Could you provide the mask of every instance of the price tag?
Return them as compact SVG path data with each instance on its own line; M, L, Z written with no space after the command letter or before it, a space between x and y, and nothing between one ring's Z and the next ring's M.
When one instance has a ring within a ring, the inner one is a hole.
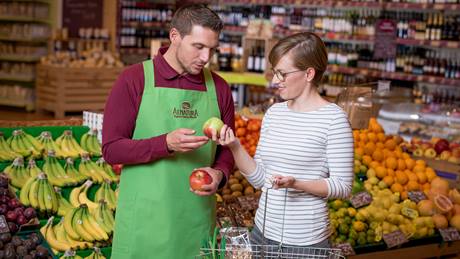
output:
M458 42L453 41L449 41L448 43L447 41L447 47L450 48L455 48L459 47L459 46Z
M440 41L431 41L431 46L438 47L442 44L441 43Z
M388 248L390 248L398 246L407 242L408 242L408 240L404 234L399 230L386 234L383 235L384 242L385 242Z
M378 86L377 91L390 91L390 87L391 81L383 80L379 80L378 82Z
M0 215L0 233L9 233L10 231L6 220L4 216L5 215Z
M423 192L419 191L410 191L409 193L408 191L408 196L410 200L414 201L416 203L420 202L422 200L426 200L427 198Z
M353 248L350 243L339 243L341 244L337 244L335 247L341 250L343 255L346 256L351 256L356 254Z
M369 204L372 202L372 197L368 192L364 191L362 192L360 192L354 195L350 198L350 202L351 202L353 207L356 208L357 208L368 205Z
M450 227L451 228L439 229L438 229L441 235L443 240L448 242L449 241L453 241L460 240L460 235L457 229Z

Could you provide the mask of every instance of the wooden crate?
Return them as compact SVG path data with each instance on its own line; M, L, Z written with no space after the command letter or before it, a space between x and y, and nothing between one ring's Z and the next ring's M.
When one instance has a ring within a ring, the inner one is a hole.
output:
M64 68L45 65L37 65L36 95L36 108L38 113L44 110L54 112L55 118L64 118L66 112L75 112L87 110L103 110L108 95L117 77L124 68Z

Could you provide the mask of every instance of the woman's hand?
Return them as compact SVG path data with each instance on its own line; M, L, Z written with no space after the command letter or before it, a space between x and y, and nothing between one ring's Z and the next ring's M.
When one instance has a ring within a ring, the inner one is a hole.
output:
M296 181L295 177L289 176L274 175L273 178L273 187L274 189L285 188L294 188L294 184Z
M224 125L221 130L220 133L218 141L217 140L218 144L219 144L223 146L227 146L231 149L238 147L240 144L239 140L237 137L236 138L232 129L226 125Z

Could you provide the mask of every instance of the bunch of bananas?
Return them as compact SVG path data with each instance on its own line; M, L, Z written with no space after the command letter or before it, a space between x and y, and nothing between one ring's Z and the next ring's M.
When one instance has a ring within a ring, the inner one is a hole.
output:
M105 259L107 258L103 255L98 247L94 247L93 250L93 252L88 256L83 259Z
M36 177L30 177L24 185L20 192L20 202L25 206L30 206L36 209L45 214L54 214L58 211L59 203L57 195L53 187L49 182L45 173L41 173Z
M109 234L103 230L110 227L108 226L102 227L96 220L93 215L89 211L87 204L83 204L76 208L72 209L69 213L64 216L64 223L63 221L64 228L69 237L74 240L92 242L100 241L103 242L109 240Z
M103 200L99 201L98 206L92 213L94 217L96 220L108 235L110 235L113 233L115 224L115 220L113 212L107 205L108 204L104 201Z
M27 167L28 173L30 177L37 177L41 172L40 168L37 166L35 160L32 158L31 157L28 161L28 165Z
M4 137L4 133L2 132L0 132L0 162L12 161L13 160L17 157L23 156L13 151L7 142Z
M68 212L74 208L75 208L68 200L63 197L61 193L61 189L56 187L55 190L58 198L59 206L57 214L62 217L66 215Z
M81 161L79 165L79 171L83 174L89 177L93 182L101 184L102 183L106 180L112 181L116 181L117 179L116 175L114 173L112 176L107 173L104 169L91 160L88 154L85 154L81 156Z
M86 133L82 135L80 143L82 148L87 151L88 151L91 156L100 156L102 155L101 146L97 138L97 130L95 129L91 130Z
M40 230L43 236L47 241L51 248L55 254L61 252L72 253L69 251L73 250L92 248L93 244L88 242L84 242L71 239L66 232L63 224L64 218L61 218L60 222L54 226L53 225L54 217L51 217L47 222Z
M51 132L47 131L43 131L37 138L36 136L37 141L41 143L44 147L44 155L46 156L50 151L54 151L55 152L55 156L59 158L65 158L71 156L72 154L62 151L61 149L56 142L52 139L52 135Z
M72 189L69 199L72 206L77 207L78 207L83 204L87 204L86 205L91 211L95 210L98 206L98 204L92 201L88 198L87 193L89 189L92 185L94 183L90 180L87 180L84 184L79 187Z
M82 181L81 177L77 177L79 176L74 174L76 173L71 174L67 174L65 169L61 165L55 155L54 150L50 150L44 160L43 169L44 173L48 176L49 181L55 186L63 187L66 186L73 186L78 185Z
M29 172L25 166L24 165L24 159L21 157L17 157L13 162L13 163L5 168L4 171L11 180L11 184L15 187L18 188L22 188L30 177Z
M12 136L8 137L7 143L15 153L17 153L25 157L31 156L34 158L40 158L44 149L44 146L32 136L19 129L20 130L14 130Z
M65 163L64 168L66 175L75 180L76 185L78 185L83 182L90 178L89 177L79 172L76 168L73 159L69 157L70 158L67 158Z
M117 199L115 196L115 191L112 190L110 185L111 185L109 181L106 181L102 183L102 184L96 192L95 195L95 201L99 202L99 201L103 200L106 201L107 205L111 210L115 210L116 209Z
M83 154L87 153L78 143L73 136L73 134L71 130L65 130L61 136L60 136L56 139L56 143L65 154L65 157L69 157L76 158Z
M96 164L100 167L104 169L108 176L109 175L110 177L112 182L119 182L119 176L115 174L115 173L112 168L112 166L107 163L106 162L103 157L100 157L96 162Z

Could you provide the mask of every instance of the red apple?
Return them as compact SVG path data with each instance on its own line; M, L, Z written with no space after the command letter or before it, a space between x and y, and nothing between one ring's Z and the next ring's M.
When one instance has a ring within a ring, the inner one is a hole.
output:
M112 166L113 172L114 170L115 174L120 175L123 167L123 164L115 164Z
M203 132L207 137L212 138L212 130L214 129L219 136L220 131L224 124L222 120L216 117L212 117L209 119L204 123L202 128Z
M198 191L202 190L202 186L204 185L208 185L212 183L212 178L206 171L197 169L193 171L189 178L190 186L193 190Z
M437 154L441 154L444 151L448 151L450 150L449 143L446 139L441 139L437 141L434 147L435 150Z

